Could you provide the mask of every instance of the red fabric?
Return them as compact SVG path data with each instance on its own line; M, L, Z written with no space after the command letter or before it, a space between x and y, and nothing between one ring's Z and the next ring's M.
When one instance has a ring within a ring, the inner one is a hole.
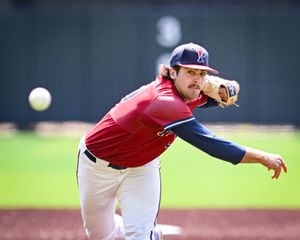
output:
M202 104L207 101L207 96L202 95L196 100L186 103L181 98L172 82L166 79L158 78L149 84L142 87L124 98L107 113L88 133L86 137L86 144L88 149L97 157L117 165L125 167L135 167L143 165L149 162L164 152L167 148L175 139L175 134L168 132L164 132L164 126L185 119L193 117L192 111L197 105Z

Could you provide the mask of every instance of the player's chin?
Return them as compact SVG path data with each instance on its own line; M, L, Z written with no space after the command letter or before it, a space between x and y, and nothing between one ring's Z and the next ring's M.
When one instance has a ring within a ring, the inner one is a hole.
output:
M188 95L190 100L192 100L198 97L199 97L200 91L200 89L191 88Z

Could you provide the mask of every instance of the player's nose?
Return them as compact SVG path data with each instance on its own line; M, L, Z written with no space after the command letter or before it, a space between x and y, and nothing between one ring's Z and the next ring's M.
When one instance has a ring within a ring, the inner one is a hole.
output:
M201 84L204 80L204 76L200 75L196 75L198 76L195 76L194 80L193 78L194 83L199 84Z

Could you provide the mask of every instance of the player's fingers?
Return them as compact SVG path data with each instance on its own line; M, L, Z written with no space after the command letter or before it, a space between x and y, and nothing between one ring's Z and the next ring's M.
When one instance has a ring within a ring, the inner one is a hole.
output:
M272 177L272 179L276 179L275 178L277 179L279 174L279 171L281 168L280 164L274 164L272 168L273 172L274 170Z
M283 161L280 161L280 163L278 167L276 169L274 175L275 175L274 178L278 179L279 175L280 176L282 169L285 173L287 170L286 166Z
M287 170L287 167L283 159L279 156L278 162L279 164L280 172L283 170L286 174Z
M272 179L274 179L276 175L276 170L274 170L272 177Z
M284 161L285 160L281 160L281 165L285 173L287 173L287 167Z
M275 163L276 163L274 167L274 173L272 177L273 178L279 179L277 178L280 176L282 169L285 172L287 172L287 167L283 159L280 155L278 155Z
M278 179L281 173L282 169L281 166L278 170L277 174L276 179Z
M280 175L281 171L281 167L274 169L274 173L272 177L272 179L278 179L278 178Z

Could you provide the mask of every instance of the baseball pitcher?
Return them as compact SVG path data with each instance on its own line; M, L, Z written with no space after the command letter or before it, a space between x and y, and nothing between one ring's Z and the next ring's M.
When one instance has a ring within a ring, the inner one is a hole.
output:
M160 72L155 80L126 96L109 111L103 117L99 122L82 137L79 144L77 173L82 217L86 233L89 239L100 240L124 239L129 240L162 240L162 233L156 229L156 221L160 205L161 184L159 156L173 143L176 137L180 138L215 158L227 161L233 164L250 163L258 163L274 171L273 178L278 178L282 170L286 172L287 168L282 157L278 155L243 146L239 144L216 136L193 116L193 110L205 111L205 108L215 106L226 107L232 105L236 105L240 88L237 82L210 75L219 73L208 65L209 56L206 49L194 43L179 45L172 53L169 66L161 66ZM121 216L115 213L117 204L119 204Z

